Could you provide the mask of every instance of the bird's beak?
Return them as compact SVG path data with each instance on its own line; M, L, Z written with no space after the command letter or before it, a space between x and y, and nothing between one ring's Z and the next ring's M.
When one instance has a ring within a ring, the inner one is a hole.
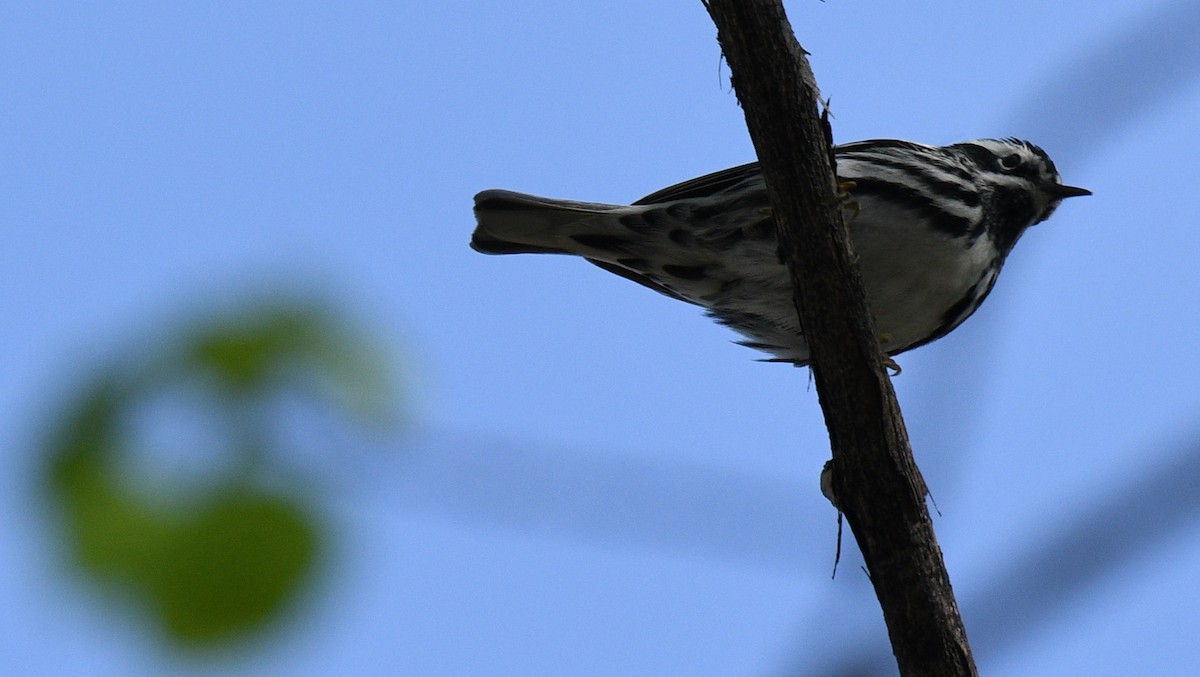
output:
M1069 197L1092 195L1091 191L1087 189L1060 184L1051 184L1044 189L1050 196L1057 199L1061 199Z

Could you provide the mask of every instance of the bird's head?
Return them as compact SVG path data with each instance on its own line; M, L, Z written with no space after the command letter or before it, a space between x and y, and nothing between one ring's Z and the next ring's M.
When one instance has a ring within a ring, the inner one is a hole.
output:
M1023 228L1047 220L1064 198L1091 194L1090 190L1063 184L1054 163L1040 147L1027 141L1010 138L1006 139L985 139L953 145L970 162L976 166L982 180L992 188L995 204L1003 213L1004 220Z

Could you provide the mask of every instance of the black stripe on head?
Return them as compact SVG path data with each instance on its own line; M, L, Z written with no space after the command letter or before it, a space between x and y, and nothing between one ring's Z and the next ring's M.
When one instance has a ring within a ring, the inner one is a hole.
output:
M954 147L958 149L980 167L989 170L996 171L1000 171L997 157L990 149L976 143L968 143L955 144Z
M1055 164L1044 150L1040 147L1026 140L1018 139L1014 137L1005 138L1007 142L1021 145L1030 151L1045 163L1046 166L1052 173L1057 174L1057 170Z

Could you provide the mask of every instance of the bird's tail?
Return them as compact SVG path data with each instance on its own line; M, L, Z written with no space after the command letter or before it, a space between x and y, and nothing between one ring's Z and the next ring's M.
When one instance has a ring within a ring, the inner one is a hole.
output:
M484 254L542 253L583 254L582 248L586 248L588 237L604 237L604 232L611 228L613 212L631 209L617 205L578 202L546 198L504 190L487 190L475 195L475 211L477 226L472 236L471 247Z

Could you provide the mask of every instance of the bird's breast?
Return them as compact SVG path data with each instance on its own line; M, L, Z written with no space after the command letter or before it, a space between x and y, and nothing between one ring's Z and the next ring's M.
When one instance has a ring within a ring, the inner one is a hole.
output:
M924 342L946 325L948 313L960 306L985 277L993 273L998 253L988 237L955 237L914 223L910 218L888 218L859 219L851 224L851 233L872 312L885 349L890 353Z

